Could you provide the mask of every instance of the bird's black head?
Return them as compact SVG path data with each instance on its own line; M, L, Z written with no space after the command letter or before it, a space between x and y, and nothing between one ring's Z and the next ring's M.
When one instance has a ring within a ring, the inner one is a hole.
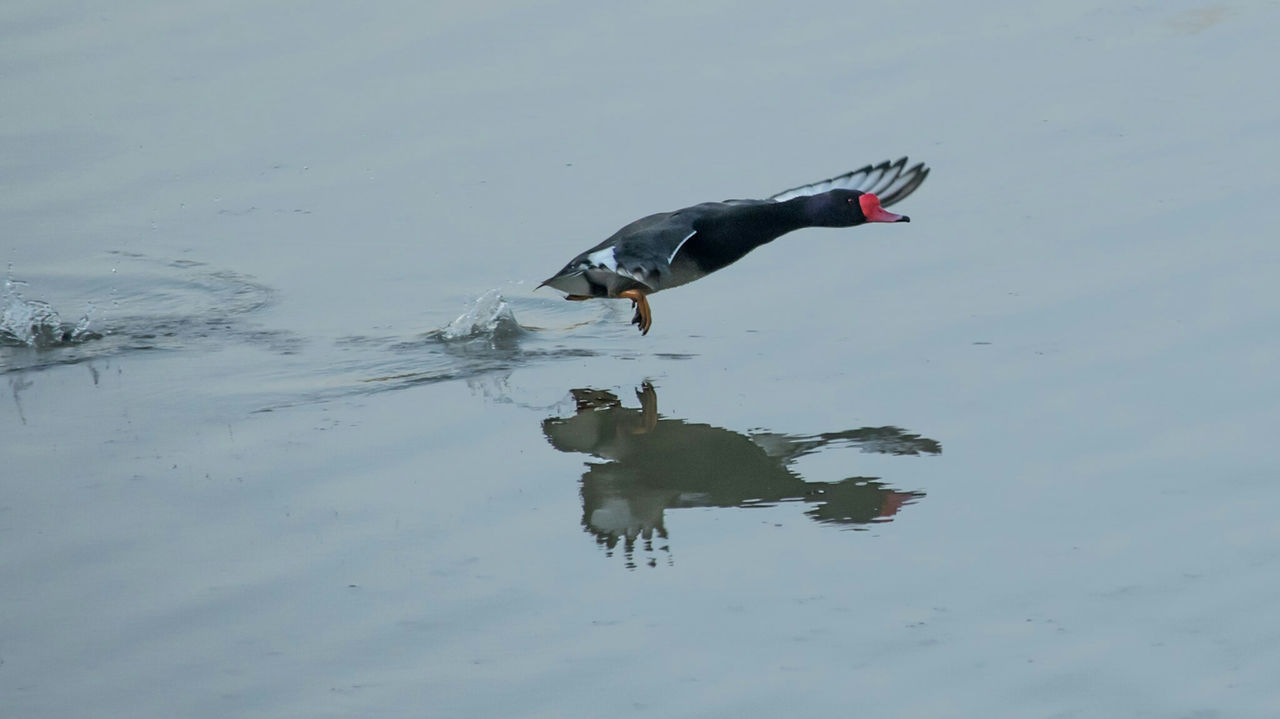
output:
M861 192L854 190L834 190L807 198L805 209L806 215L813 225L827 227L848 227L870 222L909 222L910 218L904 215L888 212L882 208L878 197L874 194Z

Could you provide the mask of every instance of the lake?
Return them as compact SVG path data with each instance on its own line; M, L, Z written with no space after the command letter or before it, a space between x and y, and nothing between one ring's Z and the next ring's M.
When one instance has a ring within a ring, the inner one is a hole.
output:
M1279 714L1280 464L1269 449L1280 403L1280 254L1273 203L1280 152L1280 98L1272 86L1275 3L885 4L593 3L175 4L128 2L100 7L56 0L0 8L0 251L7 277L0 302L0 715L18 717L431 717L772 716L1274 717ZM537 283L632 219L712 199L756 198L904 154L933 168L926 183L898 207L912 224L799 230L696 283L653 296L654 329L641 337L625 300L569 302Z

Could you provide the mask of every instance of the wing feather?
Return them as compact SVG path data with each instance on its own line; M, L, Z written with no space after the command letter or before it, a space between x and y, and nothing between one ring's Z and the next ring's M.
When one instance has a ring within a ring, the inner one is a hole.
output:
M869 164L863 167L833 178L789 189L771 196L770 200L780 202L803 196L810 196L838 189L843 189L874 193L880 198L882 206L887 207L904 199L917 189L930 171L922 162L907 168L908 158L904 156L896 161L885 161L878 164Z

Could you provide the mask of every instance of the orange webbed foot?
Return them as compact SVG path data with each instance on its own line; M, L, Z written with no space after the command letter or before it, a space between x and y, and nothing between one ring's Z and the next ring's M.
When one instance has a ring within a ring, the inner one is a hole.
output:
M634 289L619 292L618 297L621 298L630 299L636 311L631 323L637 325L643 335L646 335L652 324L652 314L644 292Z

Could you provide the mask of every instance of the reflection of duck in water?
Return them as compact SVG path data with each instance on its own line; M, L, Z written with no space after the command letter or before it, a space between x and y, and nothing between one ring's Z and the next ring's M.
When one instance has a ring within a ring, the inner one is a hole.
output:
M629 556L637 537L649 543L655 535L666 538L662 512L667 508L768 506L782 501L802 501L812 505L805 513L816 521L851 526L890 520L903 506L925 495L920 492L900 492L871 477L854 477L834 482L806 482L789 466L798 458L831 446L854 445L866 452L901 455L940 454L940 443L893 427L872 427L806 436L765 433L747 435L722 428L657 415L655 388L646 382L638 392L641 409L626 409L612 392L579 388L571 391L577 405L574 417L544 419L543 430L551 444L560 451L588 454L607 461L589 464L582 481L583 526L611 550L622 538Z

